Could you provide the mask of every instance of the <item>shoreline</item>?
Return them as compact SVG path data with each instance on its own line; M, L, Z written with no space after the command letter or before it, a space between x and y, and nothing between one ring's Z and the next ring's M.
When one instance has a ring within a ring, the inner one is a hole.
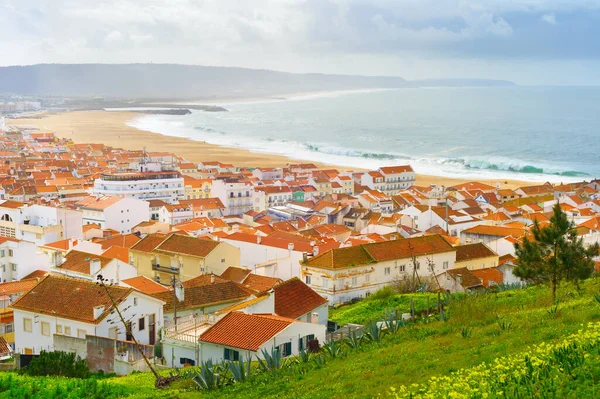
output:
M23 118L6 120L6 125L32 125L38 127L40 131L54 131L57 137L71 138L76 144L99 143L112 147L130 150L140 150L143 146L150 152L170 152L191 162L212 161L219 161L241 167L284 167L290 163L313 163L320 167L342 170L350 170L365 171L361 168L353 168L292 158L286 156L255 152L239 148L226 147L186 138L165 135L131 127L126 123L139 116L138 113L126 111L71 111L59 113L44 113L41 118ZM474 180L466 178L455 178L427 175L417 173L415 185L421 186L438 185L450 186ZM513 188L536 184L535 182L511 179L494 180L488 179L478 179L477 181L493 185L500 183L500 188Z

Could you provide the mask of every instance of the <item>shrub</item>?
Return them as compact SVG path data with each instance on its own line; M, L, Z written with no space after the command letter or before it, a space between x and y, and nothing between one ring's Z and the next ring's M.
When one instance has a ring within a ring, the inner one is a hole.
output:
M392 286L384 286L367 298L367 300L383 300L388 299L396 294L396 292Z
M21 371L32 376L60 376L76 378L88 378L91 374L87 365L87 361L81 358L74 353L58 351L51 352L41 351L40 355L32 359L31 363Z

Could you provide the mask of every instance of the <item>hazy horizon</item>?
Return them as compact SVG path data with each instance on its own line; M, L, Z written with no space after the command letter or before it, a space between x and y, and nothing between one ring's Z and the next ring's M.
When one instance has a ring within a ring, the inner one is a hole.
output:
M401 77L408 80L458 78L508 80L524 86L600 85L600 44L595 38L600 35L600 2L551 0L503 1L449 0L420 2L381 0L258 0L252 3L229 0L198 3L182 0L167 2L157 0L141 1L101 0L92 4L67 0L58 7L49 0L7 0L0 5L0 34L11 39L0 42L0 51L7 55L0 60L0 65L71 64L95 63L120 64L143 63L238 67L288 72Z

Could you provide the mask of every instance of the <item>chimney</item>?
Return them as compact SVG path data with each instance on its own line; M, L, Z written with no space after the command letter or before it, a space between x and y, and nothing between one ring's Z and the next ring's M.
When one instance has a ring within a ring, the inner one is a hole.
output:
M98 259L93 259L91 260L90 261L90 275L94 276L95 275L100 272L101 268L101 261Z
M256 240L258 245L259 244L261 243L261 236L259 235L258 234Z
M308 259L308 254L305 252L303 252L303 263L306 263Z
M215 278L214 274L211 274L211 276L210 283L213 284L215 283Z
M317 256L319 253L319 246L315 245L313 248L313 256Z
M319 314L317 312L313 312L311 316L311 323L314 324L319 324Z
M289 251L293 251L294 249L294 244L292 243L288 243L288 249Z
M457 274L456 279L459 285L462 285L463 280L462 278L462 274Z
M311 247L314 247L316 244L317 243L313 240L311 240L310 243Z
M105 306L104 305L100 305L93 308L93 316L94 320L96 320L103 314L105 310Z

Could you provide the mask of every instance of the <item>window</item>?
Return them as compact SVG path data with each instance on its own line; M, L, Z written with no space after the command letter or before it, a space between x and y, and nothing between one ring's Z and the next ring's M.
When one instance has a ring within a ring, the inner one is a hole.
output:
M24 318L23 321L23 330L26 332L32 332L32 320L29 318Z
M225 360L238 361L239 359L239 353L238 351L227 348L225 348L224 351L224 358Z
M195 366L195 361L192 359L182 357L181 359L180 357L180 364L183 365L189 364L191 366Z
M300 339L299 340L299 350L302 350L308 346L308 342L314 340L314 335L312 334L308 334L310 335L305 336Z
M366 275L365 276L365 282L368 283L370 282L370 275L368 274Z
M306 275L305 278L305 283L308 285L312 284L311 283L311 277L310 275Z
M324 277L322 280L322 287L326 289L329 287L329 279Z
M16 272L17 270L17 265L13 263L10 264L11 266L12 271Z
M448 261L444 261L446 262L443 262L443 269L448 269Z
M226 259L225 261L225 258L222 258L221 261L221 263L225 263Z
M399 270L400 272L404 272L406 267L403 263L402 265L399 266Z
M3 249L1 250L0 251L0 257L5 257L5 250Z
M133 300L133 305L136 306L137 306L138 302L136 297L134 297Z
M384 275L389 275L391 274L390 267L386 267L384 270Z
M12 257L14 253L12 249L9 249L8 252L9 257Z
M291 355L292 353L292 347L291 342L287 342L278 346L277 348L280 352L282 357L286 357Z
M63 326L58 324L56 326L56 333L59 334L63 334Z
M145 329L145 318L143 317L138 320L138 330L141 331Z
M358 281L357 277L352 277L351 281L351 285L353 286L357 286L358 285Z
M50 324L47 322L41 322L41 331L42 335L46 336L50 336Z
M14 327L13 323L7 323L6 326L6 333L12 333L14 331Z
M87 338L86 337L86 330L82 329L77 329L77 337L83 339Z
M64 329L64 335L69 336L71 335L71 327L69 326L65 326Z

